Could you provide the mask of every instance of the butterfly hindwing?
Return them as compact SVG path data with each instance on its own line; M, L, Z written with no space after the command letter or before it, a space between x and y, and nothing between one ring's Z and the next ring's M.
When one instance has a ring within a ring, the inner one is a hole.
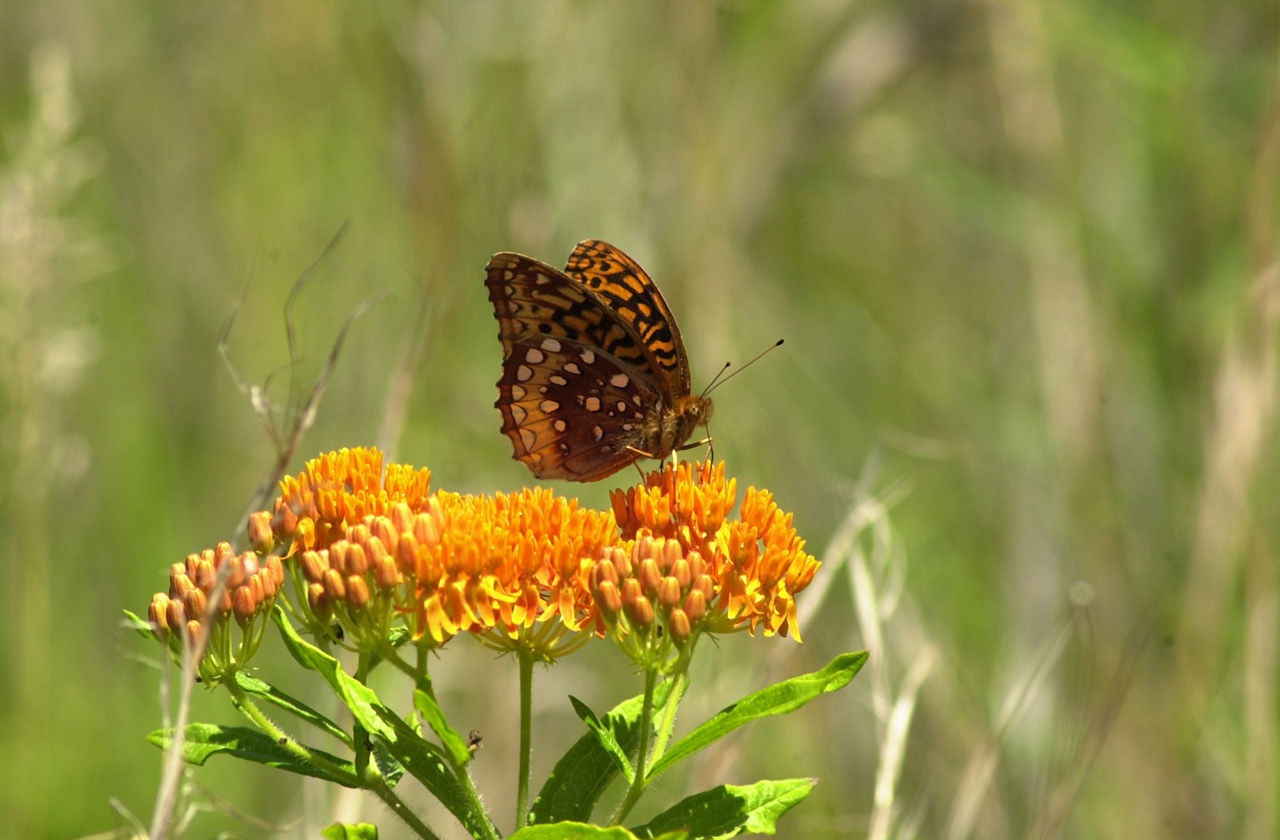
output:
M499 384L499 398L496 404L503 416L502 431L510 438L516 457L528 465L538 478L567 478L584 482L607 476L636 459L637 453L628 447L640 442L646 416L661 399L653 384L628 373L610 357L573 341L551 337L533 337L516 342Z
M712 408L709 398L690 395L689 368L679 330L656 285L634 261L608 243L586 239L575 249L564 272L527 256L506 252L493 255L486 269L486 281L504 353L497 405L503 416L502 430L512 442L514 454L539 477L589 481L606 477L643 456L663 458L683 444L697 424L705 424Z

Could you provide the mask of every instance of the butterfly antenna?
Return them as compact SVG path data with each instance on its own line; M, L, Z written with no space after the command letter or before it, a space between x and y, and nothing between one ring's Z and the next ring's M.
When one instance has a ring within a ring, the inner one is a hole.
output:
M727 361L723 366L704 388L700 395L701 397L705 397L712 389L720 379L726 370L730 367L731 363Z
M701 396L706 397L711 391L725 383L759 360L764 356L784 343L784 339L780 339L759 353L728 376L723 376L724 372L730 367L730 363L726 362L719 372L704 389Z

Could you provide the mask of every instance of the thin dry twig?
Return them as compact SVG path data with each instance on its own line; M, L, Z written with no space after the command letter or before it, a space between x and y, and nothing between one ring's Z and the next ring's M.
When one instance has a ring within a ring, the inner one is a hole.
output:
M313 424L330 377L337 365L347 335L352 325L380 299L381 294L362 301L346 317L331 347L325 363L312 385L302 406L292 416L283 430L276 426L266 394L267 381L260 385L247 383L229 357L229 338L243 297L235 302L220 332L217 348L237 389L248 399L276 450L275 461L257 489L234 531L237 545L244 540L245 525L251 513L264 508L297 451L303 437ZM201 621L201 631L194 640L185 636L177 714L172 726L165 723L174 735L166 754L149 835L152 840L161 840L169 835L183 775L182 736L188 723L191 697L196 683L197 667L208 643L214 616L232 566L226 563L222 568ZM345 222L316 260L305 269L294 282L284 308L284 323L289 350L291 370L296 370L299 357L293 314L293 306L320 264L331 254L349 227ZM167 676L162 682L162 705L167 718L171 689Z

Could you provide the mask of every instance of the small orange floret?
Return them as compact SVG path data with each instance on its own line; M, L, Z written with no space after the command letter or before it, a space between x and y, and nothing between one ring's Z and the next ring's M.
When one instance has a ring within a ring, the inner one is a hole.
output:
M386 516L399 504L406 504L413 510L425 504L429 491L430 471L392 463L383 472L383 453L374 448L353 448L327 453L309 461L299 476L286 478L280 482L280 494L275 503L270 523L278 541L292 543L291 553L313 549L322 549L345 536L346 529L372 516Z

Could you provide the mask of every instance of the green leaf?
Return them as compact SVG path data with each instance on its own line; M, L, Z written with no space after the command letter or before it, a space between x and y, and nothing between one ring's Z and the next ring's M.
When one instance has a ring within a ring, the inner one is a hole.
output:
M524 827L511 835L507 840L637 840L636 835L624 828L616 826L607 828L579 822L567 821L551 824ZM682 831L668 834L650 840L682 840L689 835Z
M136 631L143 637L156 642L160 641L154 629L149 621L140 617L126 609L123 612L126 618L125 623L128 627Z
M444 748L449 752L452 763L458 767L464 766L472 757L466 742L457 731L448 724L437 702L425 692L416 688L413 696L414 705L422 718L439 737Z
M355 720L369 733L388 740L394 740L394 731L385 719L385 715L395 716L381 704L375 692L367 686L347 674L337 659L301 638L278 605L273 612L273 618L280 630L287 648L299 664L323 677L351 712Z
M634 831L639 838L655 838L667 832L679 829L687 830L690 837L706 840L721 840L745 833L760 834L775 834L778 818L806 798L816 784L814 779L762 780L750 786L723 785L686 798Z
M672 746L662 758L653 765L646 778L650 780L671 767L737 728L758 718L790 712L804 705L822 694L840 689L849 683L866 661L868 654L864 651L840 655L819 671L789 679L748 695L715 715Z
M375 740L373 744L372 755L380 773L389 788L394 788L406 772L406 768L392 753L386 743L381 740Z
M391 755L412 775L431 791L475 837L485 832L481 827L491 825L487 814L472 811L471 802L454 774L441 757L439 749L426 741L398 715L381 703L373 690L348 675L336 659L300 637L279 608L272 614L290 652L301 665L321 675L352 712L354 718L370 734L385 743Z
M594 727L575 742L556 764L530 809L528 821L531 825L565 821L584 821L589 819L598 800L619 773L618 753L626 757L634 754L638 745L638 730L644 695L638 695L619 704L599 721L617 751L605 748L600 729ZM670 683L662 683L655 692L655 706L660 709L669 695ZM586 713L593 721L595 717L585 705L571 696L571 701L581 717ZM630 763L624 757L623 765L630 769Z
M403 765L405 770L427 788L464 826L473 837L483 836L492 829L492 822L482 810L472 811L471 801L462 785L447 763L439 748L423 739L403 720L387 711L387 724L393 729L393 737L387 740L388 749Z
M628 753L619 742L613 729L605 721L601 721L587 705L571 695L569 699L578 717L585 723L607 755L612 759L615 769L621 771L630 785L634 777L634 769L629 761Z
M238 685L246 693L252 695L283 709L317 727L338 739L348 747L353 747L351 735L329 718L305 703L279 690L262 680L247 674L242 671L236 671L235 678Z
M326 840L378 840L378 831L375 825L365 823L355 824L349 824L335 823L322 830L319 835Z
M194 723L186 727L181 749L184 760L194 765L203 765L210 756L220 753L226 753L242 759L299 774L331 781L349 787L360 787L354 765L349 761L319 750L308 748L309 752L329 763L333 767L312 763L260 732L242 727L224 727L212 724ZM173 730L166 729L152 732L147 739L163 749L168 749L173 742Z

